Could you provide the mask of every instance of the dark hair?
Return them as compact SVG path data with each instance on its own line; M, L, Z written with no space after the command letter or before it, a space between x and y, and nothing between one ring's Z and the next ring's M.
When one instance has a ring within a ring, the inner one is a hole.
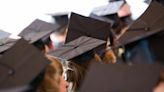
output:
M33 44L35 47L41 51L46 52L45 49L45 45L49 47L47 48L52 48L52 42L50 38L51 37L46 37L48 38L41 39L34 43Z
M68 67L72 70L68 70L67 73L67 78L68 76L67 80L68 82L72 82L73 84L73 91L76 91L74 92L78 91L81 85L81 84L83 81L85 77L85 75L87 71L89 66L93 59L95 59L94 54L94 52L92 51L90 51L77 57L73 59L72 58L68 64Z
M38 42L33 43L34 46L41 51L44 51L45 47L43 41L41 40L36 41Z
M52 42L50 37L49 37L43 40L42 38L43 43L49 47L50 49L52 45Z

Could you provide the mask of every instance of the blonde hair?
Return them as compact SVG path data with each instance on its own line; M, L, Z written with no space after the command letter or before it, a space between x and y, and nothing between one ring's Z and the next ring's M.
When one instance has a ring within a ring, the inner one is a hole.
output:
M37 91L38 92L59 92L59 86L60 80L60 76L62 76L63 70L63 69L62 65L58 59L52 56L48 55L45 56L51 61L51 62L49 66L47 68L45 72L45 75L42 82L39 87Z

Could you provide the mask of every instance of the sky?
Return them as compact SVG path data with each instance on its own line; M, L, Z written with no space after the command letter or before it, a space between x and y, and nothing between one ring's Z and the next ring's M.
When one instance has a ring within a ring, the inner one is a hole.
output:
M51 22L52 18L47 14L50 14L60 12L73 12L78 13L83 15L88 16L93 9L95 7L108 4L108 0L0 0L0 13L1 11L0 18L0 29L15 34L13 35L17 35L20 32L33 21L37 18L49 22ZM131 8L133 14L132 18L137 19L146 9L148 5L144 4L143 1L144 0L128 0L126 1L130 4Z

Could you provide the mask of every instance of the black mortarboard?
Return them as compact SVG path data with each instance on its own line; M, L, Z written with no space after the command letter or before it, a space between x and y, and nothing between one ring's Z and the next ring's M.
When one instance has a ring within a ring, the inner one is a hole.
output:
M31 42L29 43L34 43L41 39L44 39L45 37L49 37L50 34L55 31L61 26L57 24L54 24L50 23L37 19L35 20L21 32L19 35L20 36L29 41Z
M88 17L83 16L78 14L72 13L71 12L70 22L69 20L68 30L65 43L67 43L71 41L76 39L81 36L86 36L95 38L99 39L104 40L106 41L109 36L109 35L111 28L111 24L109 23L98 20Z
M49 14L50 15L54 18L55 22L56 23L61 25L65 25L68 24L68 17L69 13L67 12L59 12L61 13Z
M52 51L48 54L54 55L52 56L58 57L62 59L70 60L71 59L85 53L86 52L87 52L101 45L106 43L105 41L90 37L82 36L78 38L70 42L69 42L66 44L58 48L53 51Z
M163 66L150 64L141 65L141 64L136 65L118 64L105 64L97 62L92 62L91 66L90 66L88 71L85 77L79 92L152 92L153 88L155 87L157 83L159 78L160 72L162 70Z
M59 35L57 34L62 35L66 33L66 29L68 25L69 17L68 19L69 13L70 12L58 12L60 13L50 14L54 19L55 23L55 24L59 24L60 26L60 28L54 33L56 34Z
M160 4L154 1L152 1L150 5L144 13L135 21L134 22L126 32L116 41L115 46L116 47L122 46L125 47L125 55L128 62L129 59L129 61L137 63L155 63L158 61L163 61L164 59L162 52L163 54L163 49L162 49L164 45L163 43L164 37L164 31L163 33L164 27L163 28L164 20L164 7Z
M113 21L113 25L112 26L114 34L118 34L122 28L126 25L120 18L118 15L118 12L122 6L123 6L125 2L123 1L111 1L113 2L109 2L109 4L103 6L97 7L94 9L93 8L92 14L95 15L107 18Z
M0 39L2 39L10 36L12 34L1 30L0 31Z
M2 53L9 49L11 47L16 43L17 39L7 38L2 38L4 39L0 39L0 53Z
M4 70L0 70L1 71L0 84L0 92L2 92L2 90L6 90L19 87L29 85L42 71L43 73L44 68L49 64L49 62L40 51L36 49L36 48L31 45L26 41L22 39L18 41L17 42L14 46L13 46L5 53L4 54L0 59L0 68L2 65L2 69Z
M110 15L117 14L118 11L124 3L124 1L117 1L113 2L110 2L109 4L102 6L97 7L93 9L92 13L99 16L103 16Z
M102 21L107 22L111 24L111 27L113 25L114 21L108 18L101 16L96 15L92 13L91 13L89 17Z
M149 37L158 33L164 30L164 25L163 27L164 21L164 7L158 3L154 1L153 1L144 13L132 24L127 32L126 32L117 40L116 47L121 46L132 43L133 42L140 40L144 38Z

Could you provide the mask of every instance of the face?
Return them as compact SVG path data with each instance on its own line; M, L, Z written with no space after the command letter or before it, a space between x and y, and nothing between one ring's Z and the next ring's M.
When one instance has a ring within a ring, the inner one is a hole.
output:
M60 92L67 92L68 84L68 83L64 78L62 75L60 78L59 88Z
M153 92L164 92L164 82L160 82L162 83L158 83L160 84L155 88Z
M125 4L124 4L118 12L118 16L120 17L124 17L132 14L131 13L130 7L127 3Z

